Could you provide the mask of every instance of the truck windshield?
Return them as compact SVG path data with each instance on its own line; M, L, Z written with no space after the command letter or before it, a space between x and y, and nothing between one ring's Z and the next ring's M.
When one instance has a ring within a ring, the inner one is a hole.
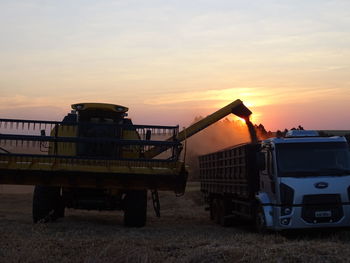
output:
M276 145L277 162L278 166L279 176L283 177L308 176L313 176L342 175L350 174L350 156L348 144L344 142L319 142L315 143L289 143Z

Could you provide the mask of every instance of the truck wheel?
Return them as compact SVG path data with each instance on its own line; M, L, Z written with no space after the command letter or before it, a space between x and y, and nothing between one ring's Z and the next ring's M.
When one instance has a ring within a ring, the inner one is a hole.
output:
M210 201L209 205L210 219L210 220L214 220L215 218L214 204L214 200L213 197Z
M34 189L33 198L33 204L32 209L33 223L54 221L59 218L64 216L64 208L65 208L62 197L60 193L60 187L54 187L40 186L36 185Z
M213 219L215 223L220 224L220 213L219 204L219 200L218 198L214 198L212 204L212 209Z
M222 198L215 198L212 200L211 211L211 218L213 217L214 222L223 226L229 226L230 224L228 219L224 217L226 217L230 213L229 208L229 206L226 199Z
M267 232L266 221L262 205L260 204L259 203L256 207L255 218L255 228L258 233L265 233Z
M145 226L146 222L147 212L147 190L137 190L133 191L128 191L124 199L124 226L131 227L141 227Z
M218 205L219 211L219 224L222 226L230 226L231 224L231 220L226 218L226 216L230 215L230 211L231 212L229 208L230 206L227 199L223 198L219 200L219 207Z

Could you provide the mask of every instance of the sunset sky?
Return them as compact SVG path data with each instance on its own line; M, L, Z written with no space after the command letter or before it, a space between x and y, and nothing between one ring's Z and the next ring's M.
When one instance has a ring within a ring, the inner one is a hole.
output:
M289 128L300 124L309 129L350 129L350 1L301 0L281 1L191 0L144 1L140 0L118 1L64 0L56 1L34 0L0 0L0 117L51 119L60 120L69 109L71 104L81 102L102 102L119 104L129 107L129 115L137 124L174 124L187 125L197 116L205 116L236 99L241 99L254 112L252 121L263 124L270 130Z

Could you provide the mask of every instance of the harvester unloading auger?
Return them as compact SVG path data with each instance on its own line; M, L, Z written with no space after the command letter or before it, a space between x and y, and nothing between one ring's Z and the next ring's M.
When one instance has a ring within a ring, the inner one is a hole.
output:
M178 194L183 194L186 186L187 174L184 163L179 159L183 141L219 120L232 113L246 120L251 133L252 141L256 141L254 128L249 121L250 111L239 99L230 104L180 132L178 126L134 125L130 119L126 118L128 108L119 105L96 103L82 103L72 105L73 111L66 116L61 122L55 121L47 121L12 119L0 119L0 184L35 185L33 200L33 221L37 222L54 220L64 216L64 211L66 207L70 208L96 210L124 210L124 225L129 226L144 226L146 222L147 200L147 191L151 190L153 205L158 216L160 208L157 190L173 191ZM168 135L166 140L152 140L152 136L156 137Z
M256 133L255 133L254 127L249 118L252 113L243 103L240 99L233 102L213 113L195 123L187 128L186 128L179 132L176 138L177 141L181 142L185 140L211 125L221 119L230 114L233 114L239 117L244 119L248 127L252 143L257 141ZM168 149L165 147L155 147L144 153L146 158L153 158ZM168 138L167 141L174 139L172 138Z

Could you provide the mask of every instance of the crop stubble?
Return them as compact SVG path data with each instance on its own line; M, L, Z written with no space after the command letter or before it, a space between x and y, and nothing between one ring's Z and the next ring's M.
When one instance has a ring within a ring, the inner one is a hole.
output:
M248 224L227 228L219 227L209 220L208 212L204 211L204 205L197 187L190 184L187 192L184 197L176 198L172 193L161 193L162 214L160 219L156 218L149 201L147 226L143 228L126 228L122 226L122 212L104 212L73 210L67 210L65 218L53 223L33 225L31 219L31 194L0 194L0 262L155 262L308 262L350 262L350 231L344 230L301 233L291 235L271 234L265 235L255 234Z

